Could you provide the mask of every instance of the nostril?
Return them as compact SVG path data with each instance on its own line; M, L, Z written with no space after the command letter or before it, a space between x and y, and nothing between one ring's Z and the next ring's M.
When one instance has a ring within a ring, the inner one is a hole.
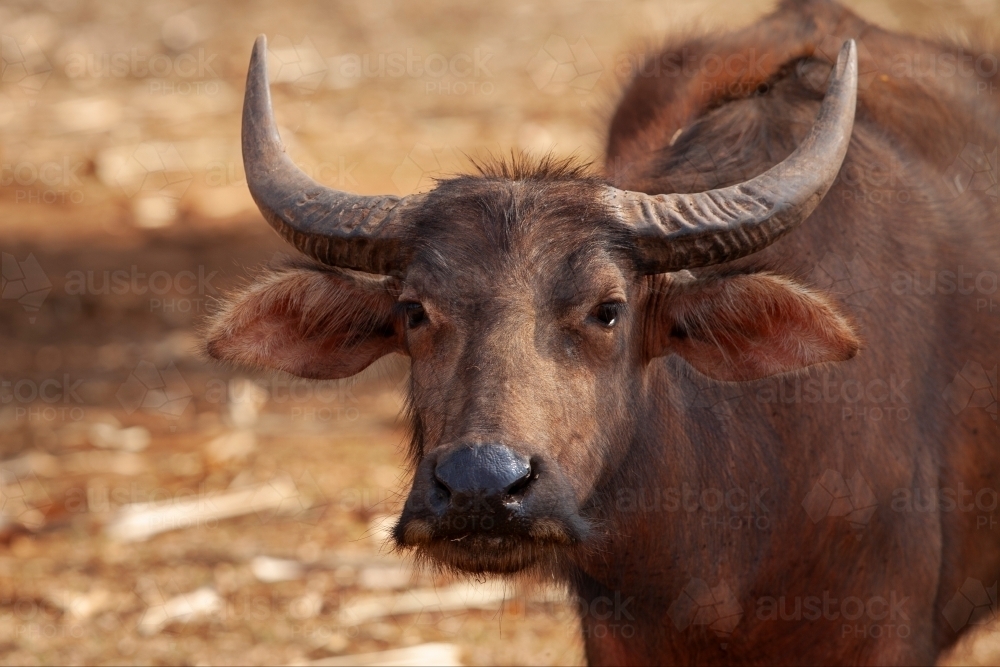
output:
M446 484L435 475L433 482L435 492L446 498L451 497L451 491Z
M505 504L509 504L521 501L526 493L529 487L539 475L530 468L525 476L518 480L509 487L504 494L503 500Z
M445 483L444 484L435 473L429 495L429 503L432 509L439 512L447 508L451 500L452 493Z

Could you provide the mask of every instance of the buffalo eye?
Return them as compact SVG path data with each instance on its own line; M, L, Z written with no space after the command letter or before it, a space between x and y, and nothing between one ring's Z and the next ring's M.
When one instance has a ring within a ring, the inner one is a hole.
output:
M414 328L425 322L427 318L423 307L420 303L413 302L404 304L407 328Z
M618 302L610 302L601 304L593 311L592 316L598 323L607 328L611 328L615 326L622 313L625 304Z

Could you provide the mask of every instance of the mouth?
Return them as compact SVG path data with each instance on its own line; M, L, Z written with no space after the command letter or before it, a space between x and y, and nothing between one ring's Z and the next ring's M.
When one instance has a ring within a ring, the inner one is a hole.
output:
M394 537L398 547L414 551L418 558L429 560L440 566L461 572L475 574L513 574L527 570L544 568L568 557L584 537L585 525L569 526L552 519L542 519L532 522L526 531L514 534L473 531L443 535L436 531L432 523L425 519L407 520L403 517L394 529Z

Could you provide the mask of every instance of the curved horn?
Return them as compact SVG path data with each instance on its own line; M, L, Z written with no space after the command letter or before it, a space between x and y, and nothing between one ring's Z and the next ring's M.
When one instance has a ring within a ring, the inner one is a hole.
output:
M740 184L696 194L663 194L654 196L607 187L608 202L617 217L635 230L642 271L646 273L662 273L712 265L734 260L761 250L795 227L811 214L834 182L846 154L854 122L857 81L857 50L854 40L846 40L833 69L827 91L811 131L790 156L761 175Z
M420 201L420 197L362 196L331 189L316 182L298 168L286 154L278 133L271 104L266 61L266 37L260 34L255 43L248 72L242 120L242 149L247 181L252 196L262 214L280 235L302 252L328 265L385 275L399 275L405 267L409 255L403 243L405 226L402 215Z

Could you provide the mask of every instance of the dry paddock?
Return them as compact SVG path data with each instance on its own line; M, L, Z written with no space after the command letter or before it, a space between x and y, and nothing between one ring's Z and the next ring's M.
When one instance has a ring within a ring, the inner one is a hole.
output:
M208 3L174 0L124 3L107 0L6 0L0 4L3 68L0 89L0 236L4 281L0 316L0 664L272 664L357 662L356 654L400 650L381 660L468 664L580 664L583 659L572 608L556 587L457 580L413 568L383 546L385 518L397 510L406 481L402 466L406 432L398 418L406 369L397 359L351 384L316 384L218 367L200 353L198 328L215 297L285 249L256 213L245 189L238 145L241 94L251 43L260 31L270 35L279 123L294 159L328 185L369 193L421 191L437 176L467 169L464 156L517 149L596 159L619 82L640 50L677 31L742 26L767 11L769 3L743 0L574 1L485 3L396 1ZM996 0L857 0L847 3L882 25L920 32L969 35L1000 19ZM1000 644L989 626L950 658L955 664L1000 662Z

